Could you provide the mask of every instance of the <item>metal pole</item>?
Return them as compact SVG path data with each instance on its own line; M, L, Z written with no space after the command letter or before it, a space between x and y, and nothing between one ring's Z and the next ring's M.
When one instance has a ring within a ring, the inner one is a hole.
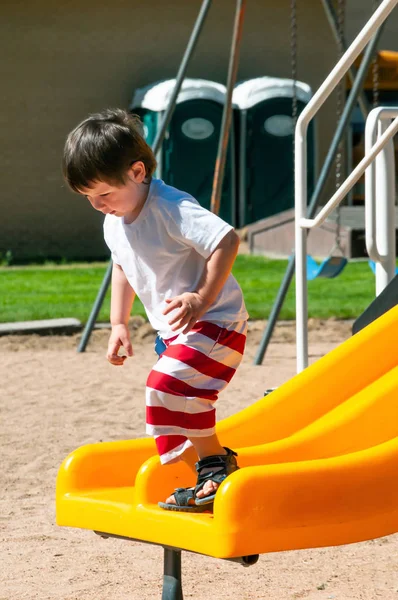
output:
M377 31L367 46L364 56L357 73L346 103L338 126L332 141L309 205L308 210L308 218L313 218L316 212L318 205L342 138L345 130L348 124L364 79L372 59L382 31L383 25ZM278 317L291 283L295 270L295 255L293 254L288 265L271 312L257 353L253 364L258 365L262 363L267 348L272 336Z
M163 585L162 600L183 600L181 569L181 552L170 548L164 547L164 566Z
M395 276L395 258L396 254L395 249L395 165L393 141L391 139L385 146L376 159L376 193L377 201L376 240L378 252L383 258L383 262L376 262L376 295L380 294ZM389 122L381 119L378 124L378 138L388 129Z
M327 218L346 196L350 188L357 183L366 170L378 156L385 146L398 132L398 115L385 130L383 134L376 141L351 173L336 191L326 204L324 205L315 218L311 219L304 217L300 218L299 223L302 228L313 229L319 226L325 222ZM380 262L384 262L384 258L379 258Z
M231 209L231 224L234 228L238 228L238 217L237 194L237 178L236 157L235 153L236 137L235 125L232 121L231 130L231 134L229 150L231 159L230 177Z
M321 0L323 4L326 16L332 31L336 43L341 49L342 54L347 50L347 44L343 33L340 34L336 12L331 0ZM346 171L345 176L347 176L351 171L353 167L352 161L353 143L353 135L351 129L347 127L346 146L346 158L345 165ZM369 103L363 90L361 90L358 99L358 105L363 118L365 122L370 111ZM356 75L356 70L354 66L351 66L348 71L347 74L352 86ZM347 198L349 207L353 205L353 191L351 189Z
M165 112L162 123L153 144L153 152L156 155L160 148L172 116L181 87L186 75L186 71L190 60L195 49L209 9L211 4L212 0L204 0L199 14L196 21L189 41L186 49L177 75L176 82L169 104Z
M247 110L242 110L240 113L240 117L239 124L240 122L239 143L239 190L239 227L244 227L247 222L247 173L246 171L247 167L246 154L247 132Z
M246 0L237 0L233 34L230 55L227 85L226 98L223 112L219 143L216 161L211 201L211 211L217 215L219 212L220 204L225 167L232 113L232 94L236 79L239 61L239 55L243 26L246 4Z
M321 0L329 23L336 42L344 53L347 49L347 45L344 36L340 37L336 12L330 0ZM358 97L358 104L365 122L370 110L368 101L364 92L361 90ZM351 85L354 81L356 76L356 70L352 65L347 72Z
M353 132L352 128L348 127L347 131L346 140L346 176L352 171L353 167ZM353 206L353 190L350 191L347 197L347 202L349 206Z
M367 168L365 174L365 219L366 247L370 259L376 263L376 295L379 295L384 288L395 275L395 199L395 160L393 143L391 139L384 147L383 151L379 154L378 159ZM387 121L387 123L398 116L398 108L379 107L372 110L366 122L365 135L365 151L366 155L370 152L379 135L384 135L384 130L389 127L383 122Z
M99 290L90 314L86 324L81 338L78 347L78 352L84 352L95 324L98 314L100 310L108 288L110 280L111 282L113 264L111 259L111 261L109 261L107 269Z
M177 74L175 86L158 132L153 144L152 149L156 157L160 149L176 104L177 98L184 80L189 62L192 56L201 33L212 0L204 0L197 18ZM112 261L110 261L105 275L90 315L83 332L81 340L78 347L78 352L84 352L90 338L99 311L102 305L105 295L110 283L112 274Z
M370 64L374 56L384 25L384 23L377 31L367 46L366 50L344 108L342 114L340 121L333 138L319 178L310 203L308 211L308 218L313 218L315 214L319 201L319 197L324 187L331 168L333 164L337 150L346 128L349 122L356 103L357 99Z

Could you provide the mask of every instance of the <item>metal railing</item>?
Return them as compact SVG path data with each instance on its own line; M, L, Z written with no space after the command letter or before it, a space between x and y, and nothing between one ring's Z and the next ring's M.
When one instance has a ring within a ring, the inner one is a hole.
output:
M308 206L308 211L307 215L310 219L315 215L323 192L341 143L362 89L365 78L372 60L373 60L385 22L378 29L364 51L363 58L355 76L355 80L349 93L338 124L318 177L315 188ZM281 283L274 303L268 318L266 326L257 352L254 360L254 364L258 365L262 363L267 348L269 344L280 312L287 294L295 272L295 253L292 253L284 276ZM363 116L365 122L369 111L364 111ZM337 32L333 31L336 37Z
M395 159L393 142L391 138L386 143L378 156L365 171L365 230L367 251L369 256L376 264L376 295L380 294L393 278L396 272L396 248L395 225L396 221L395 208L396 185L395 178ZM378 107L371 111L366 122L365 133L365 155L369 153L376 140L384 135L388 128L388 121L398 118L398 107ZM376 211L376 197L377 199L377 214Z
M375 157L398 130L398 117L392 123L353 172L340 187L329 202L314 220L306 219L307 203L307 142L306 137L309 123L333 91L370 40L397 4L398 0L384 0L377 9L299 116L295 132L295 245L296 265L296 333L297 355L297 372L301 371L308 366L308 312L306 259L307 253L307 228L318 226L339 203L350 189L358 180Z

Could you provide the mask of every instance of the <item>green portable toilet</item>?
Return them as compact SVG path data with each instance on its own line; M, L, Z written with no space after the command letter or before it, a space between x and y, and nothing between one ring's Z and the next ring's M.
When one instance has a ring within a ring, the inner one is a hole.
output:
M226 92L225 86L212 81L186 78L183 83L162 147L157 157L158 163L157 176L176 188L186 191L196 198L205 208L210 209L213 180ZM137 90L130 105L130 111L141 117L147 142L152 146L158 131L175 85L175 79L155 83ZM219 212L220 216L231 224L236 226L236 217L234 152L230 152L234 145L232 126Z
M239 223L240 227L268 217L294 207L293 143L294 127L292 112L293 80L269 77L262 77L240 82L234 87L233 102L235 106L235 128L237 143L237 161L239 175L238 200ZM314 127L311 122L308 133L308 191L310 196L313 190L315 173L315 148ZM297 109L299 114L312 97L310 86L301 82L296 82Z

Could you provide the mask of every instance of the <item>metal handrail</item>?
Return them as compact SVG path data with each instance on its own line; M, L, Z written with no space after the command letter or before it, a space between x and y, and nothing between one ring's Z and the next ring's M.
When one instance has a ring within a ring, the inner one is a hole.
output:
M395 210L396 187L395 174L395 153L393 143L390 139L375 162L370 165L365 174L365 223L366 245L369 256L376 264L375 269L375 275L376 297L381 293L394 277L396 272L395 259L396 255ZM384 134L388 127L388 121L398 116L398 107L381 107L373 110L367 120L365 130L365 152L372 147L373 141ZM377 216L376 213L376 201L377 203Z
M350 121L354 107L357 102L359 93L363 86L363 83L372 61L385 24L385 23L380 26L367 46L363 54L363 58L355 76L355 80L349 93L338 124L321 169L313 192L308 207L307 215L310 219L314 217L329 174L332 168L333 162L336 156L345 131ZM267 348L271 339L279 314L293 278L295 270L295 252L293 252L287 266L285 274L282 280L274 303L267 322L254 362L257 365L262 363ZM364 118L366 121L367 114Z
M317 227L322 224L333 211L337 207L352 188L358 181L380 152L384 147L398 131L398 116L397 116L388 128L378 140L365 155L363 159L359 162L357 166L338 189L329 201L318 214L314 219L310 219L304 218L300 219L300 227L308 229L312 229ZM382 261L382 256L373 260ZM397 109L396 115L398 115Z
M365 221L366 247L370 259L376 262L383 262L389 257L380 253L377 247L376 232L376 189L375 177L376 167L373 161L365 175ZM377 136L377 129L381 120L398 118L398 107L378 107L371 111L366 122L365 131L365 154L368 152Z
M306 262L307 248L306 240L307 234L301 222L306 213L307 205L307 183L306 179L307 165L307 143L306 136L308 128L310 122L347 72L350 67L377 30L387 18L397 4L398 0L383 0L372 16L325 80L298 118L295 133L295 203L296 271L296 332L297 354L297 370L301 371L308 366L308 311Z

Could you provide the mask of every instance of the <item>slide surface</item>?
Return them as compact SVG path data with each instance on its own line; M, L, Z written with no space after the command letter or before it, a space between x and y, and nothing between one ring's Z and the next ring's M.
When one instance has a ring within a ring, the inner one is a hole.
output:
M156 506L173 488L194 485L194 475L184 463L161 467L152 439L144 439L87 445L76 450L65 459L58 473L56 496L57 523L188 550L222 558L229 558L275 551L345 544L395 533L398 528L398 311L397 306L301 373L261 400L218 424L218 433L223 444L238 450L241 469L228 477L217 493L213 513L194 514L166 511Z

